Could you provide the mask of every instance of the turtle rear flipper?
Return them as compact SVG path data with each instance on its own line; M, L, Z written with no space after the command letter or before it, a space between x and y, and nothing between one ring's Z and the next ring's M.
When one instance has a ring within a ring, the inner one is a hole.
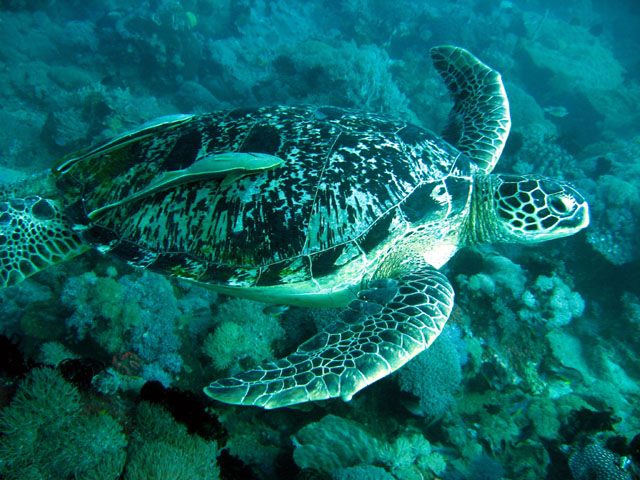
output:
M82 241L79 234L73 230L55 201L34 195L23 198L12 198L0 202L0 288L14 285L49 266L72 258L89 249Z
M259 406L269 409L310 401L339 397L348 402L355 393L399 368L428 347L440 333L449 317L453 304L453 290L446 277L432 267L424 265L420 268L412 268L396 278L384 278L373 281L341 314L339 320L301 345L294 353L283 359L265 364L257 368L226 379L216 381L203 390L209 397L226 403Z

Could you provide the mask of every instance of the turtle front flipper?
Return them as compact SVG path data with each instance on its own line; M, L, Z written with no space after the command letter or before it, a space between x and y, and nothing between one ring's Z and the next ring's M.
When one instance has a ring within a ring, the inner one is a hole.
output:
M454 105L449 117L449 122L443 134L444 139L469 156L482 173L490 173L496 165L506 142L511 124L508 100L500 74L483 63L463 48L452 46L439 46L431 49L431 55L434 66L443 79L454 101Z
M56 264L77 256L90 248L82 242L79 234L73 231L56 202L53 200L34 195L23 198L11 198L0 201L0 288L7 287L18 283L50 265Z
M428 347L440 333L449 317L453 304L453 290L446 277L432 267L424 265L419 268L412 268L399 275L373 280L340 315L340 320L302 344L294 353L283 359L266 364L233 377L216 381L203 390L209 397L226 403L259 406L269 409L310 401L339 397L348 402L355 393L399 368Z

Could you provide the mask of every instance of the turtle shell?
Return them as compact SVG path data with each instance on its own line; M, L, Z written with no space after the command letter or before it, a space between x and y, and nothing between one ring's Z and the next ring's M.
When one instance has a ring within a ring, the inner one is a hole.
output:
M85 240L134 264L210 284L238 286L265 286L304 281L329 275L347 263L371 251L402 228L457 215L467 207L471 185L471 164L465 156L433 133L391 117L336 108L303 106L299 107L269 107L218 112L189 117L143 130L122 142L113 141L57 168L58 185L66 197L68 217L83 228ZM108 209L97 218L89 218L88 213L141 191L164 173L185 169L204 156L229 152L253 152L271 155L284 160L278 167L249 174L225 184L220 178L200 179L183 183Z

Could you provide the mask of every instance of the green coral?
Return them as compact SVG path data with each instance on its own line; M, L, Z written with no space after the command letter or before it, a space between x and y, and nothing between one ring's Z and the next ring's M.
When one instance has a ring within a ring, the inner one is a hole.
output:
M31 371L21 383L12 403L0 412L0 476L9 480L56 480L72 478L87 480L164 480L170 478L176 480L215 480L219 478L219 470L216 461L219 451L217 444L188 433L186 427L177 423L163 407L142 402L137 407L133 431L128 440L119 423L107 414L92 414L76 387L65 381L58 371L48 368L39 368Z
M297 465L302 468L312 468L319 471L331 472L351 466L372 464L376 458L381 446L378 440L369 435L361 426L354 422L331 414L324 417L319 421L309 424L296 433L293 442L295 446L294 459Z
M404 480L420 479L429 478L424 476L431 474L440 475L446 470L447 464L445 459L440 453L432 451L432 446L426 438L419 434L398 437L393 444L386 446L380 456L382 463L386 465L396 478Z
M86 415L78 390L72 385L66 382L59 372L48 367L32 370L21 383L12 403L0 412L0 475L9 480L48 480L56 480L70 477L91 480L104 480L117 478L123 467L126 456L125 449L127 441L119 424L107 414Z
M40 347L40 351L39 358L42 363L49 366L56 367L63 361L69 359L76 359L80 357L69 350L61 343L54 341L44 342Z
M209 334L205 339L203 346L203 352L210 357L214 368L220 370L224 370L231 367L237 357L251 353L250 352L247 344L245 347L246 339L242 329L237 323L231 322L223 322L214 332Z
M296 464L302 468L309 468L328 473L338 478L345 477L346 470L352 467L381 466L396 479L401 480L427 479L443 473L447 466L445 458L433 450L430 442L419 433L408 433L400 436L392 443L376 438L358 423L331 414L323 417L320 421L306 425L294 437L293 442L295 446L294 457Z
M163 407L146 402L142 402L138 405L136 413L136 429L132 435L129 450L129 457L125 473L124 480L217 480L219 476L219 469L216 462L219 449L216 442L208 442L197 435L190 435L184 425L176 423L172 417Z
M274 360L273 343L285 335L284 329L280 325L278 319L274 316L263 313L264 304L240 299L231 299L220 306L216 318L218 325L215 330L206 337L203 346L203 352L211 358L214 367L219 370L228 370L232 372L241 368L238 362L243 360L255 365L264 360Z

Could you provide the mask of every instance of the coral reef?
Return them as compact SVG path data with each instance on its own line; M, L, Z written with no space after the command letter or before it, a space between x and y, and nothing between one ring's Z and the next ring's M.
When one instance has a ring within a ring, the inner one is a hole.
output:
M196 336L202 333L203 326L197 327L200 315L209 314L209 304L215 300L215 294L205 289L189 286L182 297L174 292L174 287L168 278L146 271L141 275L125 275L116 280L117 272L112 268L107 270L107 276L97 276L93 271L67 279L63 287L61 301L73 311L66 321L67 327L75 332L78 342L88 336L105 350L106 355L119 357L132 351L139 358L141 369L139 375L148 380L157 380L169 386L183 368L183 362L180 352L183 338L187 332ZM190 330L183 327L184 323L194 320Z
M419 434L399 436L393 443L378 439L355 422L332 415L327 415L317 422L308 424L294 435L293 440L295 446L294 459L297 465L304 469L309 468L329 473L339 478L356 474L352 467L364 467L374 465L383 465L386 472L392 474L392 479L409 480L428 477L441 474L446 468L446 459L434 450L428 440ZM360 468L358 472L366 472L370 469ZM377 475L382 474L378 470Z
M129 455L124 476L124 480L163 480L169 478L180 478L198 480L217 480L219 476L219 471L216 460L219 452L217 442L209 442L198 436L188 434L186 427L175 422L169 413L160 406L145 402L141 402L136 409L135 420L136 429L130 440L128 451Z
M361 426L351 421L332 415L327 415L318 422L309 424L295 434L293 439L295 447L294 456L297 465L302 468L312 468L329 473L338 469L364 464L372 464L380 448L378 440L369 435Z
M279 316L263 304L226 298L192 284L137 271L95 253L0 292L0 475L9 478L198 478L472 479L573 480L638 477L640 298L638 286L640 195L640 68L638 63L640 12L635 2L524 2L476 0L433 2L366 0L311 2L277 0L155 0L133 4L118 0L79 2L8 0L0 3L0 185L52 167L60 158L162 115L275 103L331 104L391 113L440 132L452 106L430 63L428 49L437 44L461 44L501 71L509 94L513 126L497 171L542 174L573 181L589 198L591 225L583 235L526 250L515 247L472 248L460 253L444 269L456 289L456 305L449 326L435 344L392 377L369 387L347 404L337 400L269 413L202 401L201 387L214 379L286 353L335 319L338 309L308 310L292 308Z
M439 418L447 412L454 401L454 395L458 393L461 387L462 375L461 366L467 361L467 353L460 337L460 331L454 326L448 325L428 350L420 354L396 374L400 388L415 395L419 400L419 411L421 415L432 418Z
M585 302L579 292L574 291L558 274L549 275L538 275L533 282L528 278L527 273L521 266L502 256L490 253L483 260L483 266L481 271L470 276L463 274L456 277L462 288L471 294L472 310L482 302L495 313L497 322L504 333L513 333L523 325L535 325L543 323L548 330L568 325L575 318L581 317L585 309ZM470 302L465 299L464 303Z
M611 51L601 40L593 36L584 26L572 25L562 20L546 17L546 18L528 22L530 39L525 42L524 47L536 66L552 71L556 77L554 81L555 88L567 91L574 89L581 89L589 93L594 89L606 90L613 90L619 87L623 80L624 70Z
M591 196L590 200L593 223L587 235L589 243L610 262L616 265L621 265L638 259L638 254L640 250L637 219L640 214L640 169L636 161L640 156L640 145L637 141L625 142L619 141L612 145L607 145L608 149L607 153L589 158L589 165L593 175L584 184Z
M611 452L594 443L586 446L572 454L569 460L569 464L574 480L585 480L589 479L602 480L630 480L630 477L621 470L615 457Z
M23 479L30 478L57 479L71 476L92 479L113 479L122 471L126 457L127 440L119 423L107 414L86 415L78 390L64 380L60 373L49 368L33 369L21 383L17 392L10 405L1 411L0 418L0 471L7 479Z
M0 412L0 472L6 479L57 479L70 477L103 480L121 477L126 480L179 478L215 480L219 478L217 460L219 449L216 442L187 432L187 427L176 422L162 406L142 401L136 408L133 423L126 428L131 433L126 436L118 420L101 410L98 399L82 396L76 387L66 381L58 371L50 368L38 368L31 371L20 384L17 392L10 404Z
M42 363L49 366L56 367L62 362L69 359L75 359L79 358L77 354L75 354L66 348L63 344L54 341L50 341L42 344L40 348L40 358Z
M291 52L279 57L280 73L284 81L290 82L292 87L301 91L300 101L363 108L368 110L392 112L414 120L415 115L409 110L407 97L396 86L390 70L391 61L385 51L373 45L358 46L355 42L320 42L316 40L310 40L296 46Z
M215 369L228 371L232 374L248 366L254 366L264 360L274 360L273 344L284 336L285 332L280 325L277 316L262 313L266 305L246 300L232 299L219 305L217 314L213 320L217 325L215 330L206 337L203 344L203 352L210 358Z
M571 290L569 286L558 276L549 277L544 275L539 275L531 287L521 296L525 307L517 313L521 319L535 322L537 318L543 317L548 329L552 329L568 325L572 319L582 316L585 308L585 302L580 294ZM545 301L539 301L546 297Z

